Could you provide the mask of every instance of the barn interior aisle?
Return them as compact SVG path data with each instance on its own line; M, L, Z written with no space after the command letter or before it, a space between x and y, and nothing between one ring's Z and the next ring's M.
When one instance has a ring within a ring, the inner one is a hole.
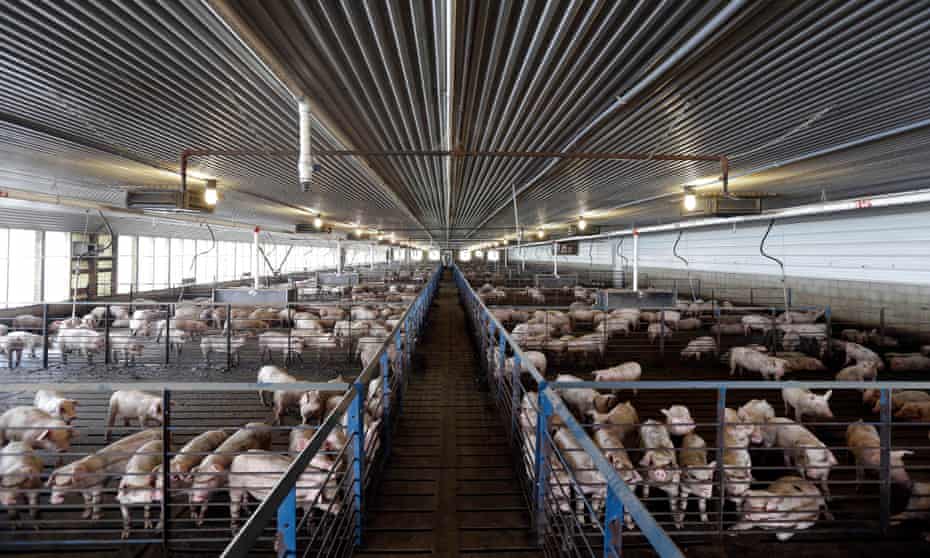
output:
M447 269L432 309L424 340L418 347L414 372L404 397L402 413L393 439L393 451L377 493L370 503L364 545L356 555L381 557L396 556L527 557L540 555L529 530L530 516L515 473L507 438L487 393L478 390L475 380L480 368L468 331L465 313L459 301L456 287Z

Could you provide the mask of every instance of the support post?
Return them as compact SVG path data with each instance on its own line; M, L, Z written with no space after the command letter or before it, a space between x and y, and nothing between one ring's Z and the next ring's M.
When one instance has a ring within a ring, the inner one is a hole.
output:
M161 532L162 542L162 556L169 557L170 523L170 511L169 500L171 492L169 482L170 482L169 451L171 446L170 431L170 418L171 394L169 390L162 389L162 422L161 426L162 434L162 489L160 507L160 515L162 519L162 528Z
M342 245L341 240L337 239L336 242L336 249L337 271L337 275L341 275L343 271L343 262Z
M110 328L110 304L105 305L104 329L105 337L104 342L105 356L104 361L105 365L109 365L111 362Z
M279 506L277 512L277 530L278 534L277 539L279 546L278 558L296 558L297 554L297 539L296 488L292 488Z
M351 440L353 456L352 465L352 484L354 516L355 521L354 532L354 542L356 547L362 546L363 541L362 537L363 521L363 496L365 461L364 403L366 396L366 385L357 381L354 385L356 394L349 408L348 423L349 435Z
M633 291L638 293L639 287L639 263L638 259L639 253L639 232L635 228L633 231L633 265L632 269L633 273Z
M165 365L169 364L170 360L171 343L170 336L171 331L170 328L170 322L172 318L172 306L168 306L168 309L166 313L165 328L165 345L166 347L164 355L164 363Z
M547 387L547 382L540 382L538 389L538 407L536 431L536 439L534 461L534 475L535 479L534 496L535 527L538 544L542 545L547 522L546 515L546 497L549 486L548 475L549 444L548 427L549 420L553 410L546 393Z
M514 364L511 379L511 409L512 425L511 427L514 441L522 439L521 427L519 419L521 400L522 384L520 380L522 372L522 362L519 355L515 353L514 358Z
M558 248L557 243L553 240L552 247L553 273L554 277L558 279L558 263L557 259L558 253Z
M381 432L383 440L384 456L385 460L389 459L391 451L391 434L392 430L391 421L391 399L392 391L390 383L390 367L387 350L380 356L381 390L382 417L381 428Z
M608 488L603 529L604 535L604 558L620 558L622 555L622 545L623 505L619 498L613 491Z
M260 255L259 250L259 241L260 227L256 226L253 231L253 242L252 265L252 277L253 289L259 289L260 285L259 273L260 266L259 259Z
M890 458L891 444L891 422L892 410L891 391L886 388L880 391L880 525L882 534L886 536L890 522L891 488L890 480L891 468Z
M43 368L47 369L49 365L49 341L48 318L48 304L43 302L42 309L42 326L43 348L42 358L43 364Z
M227 371L232 369L231 334L232 329L231 320L232 322L231 304L227 304L226 307L226 367Z
M718 510L717 534L724 534L724 513L726 501L726 479L723 468L724 462L724 438L726 415L726 387L722 386L718 388L717 397L717 418L716 445L716 470L717 478L720 480Z

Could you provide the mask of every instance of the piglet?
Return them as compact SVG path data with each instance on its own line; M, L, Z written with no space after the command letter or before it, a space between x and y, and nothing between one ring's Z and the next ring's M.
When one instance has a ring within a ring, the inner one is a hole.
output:
M59 392L52 390L38 390L35 395L34 404L35 407L42 410L55 417L59 418L70 425L76 417L76 408L78 404L76 400L64 398Z
M874 426L865 424L860 420L847 426L846 437L846 444L855 457L856 467L857 490L861 484L865 469L880 470L881 466L881 444L878 432ZM911 480L903 463L903 457L915 454L910 450L895 450L890 452L890 477L893 482L905 486L911 486Z
M120 390L113 393L110 398L106 434L106 441L110 441L112 428L118 419L122 419L125 426L129 426L130 420L135 419L139 422L139 426L144 428L150 421L160 425L162 421L163 409L163 400L160 396L137 390Z
M32 444L28 442L10 442L0 452L0 504L8 507L8 512L10 521L16 521L18 517L18 511L14 508L20 503L20 497L24 492L29 506L29 514L32 519L36 519L38 515L39 494L38 490L42 485L41 477L43 469L43 462L34 452Z
M683 526L684 514L679 503L680 483L680 474L675 449L665 425L654 420L650 419L640 426L641 446L644 454L639 464L646 469L646 482L643 488L643 497L648 498L651 485L654 485L667 494L675 526L680 530Z
M748 490L741 503L742 519L731 529L736 530L747 530L756 527L772 530L785 529L776 533L778 540L785 541L793 537L796 531L811 528L819 518L822 509L826 509L826 503L820 491L811 483L799 477L787 476L774 481L766 490ZM831 518L828 511L826 517Z
M817 395L805 388L783 388L782 393L786 415L789 406L793 408L795 412L795 420L801 423L803 415L812 416L818 418L823 418L832 419L834 416L829 406L829 400L832 394L832 390L828 390L824 395Z
M127 463L125 471L120 481L116 498L119 503L123 521L123 527L121 538L128 539L131 532L131 516L130 505L144 505L144 528L149 529L155 527L150 516L150 511L156 486L156 468L162 464L163 445L162 440L152 440L140 447Z
M0 416L0 445L8 440L28 442L39 448L54 452L65 452L69 449L72 438L77 437L77 432L63 421L38 408L25 406L20 406L9 409Z
M707 502L712 496L714 471L718 462L712 461L708 463L706 443L700 436L694 433L689 433L683 437L679 458L679 463L682 468L681 484L680 488L681 494L680 507L682 513L686 512L689 494L695 496L698 500L701 522L708 523Z
M696 424L687 407L682 405L674 405L666 409L661 409L662 414L666 417L666 425L670 434L674 436L684 436L694 431Z

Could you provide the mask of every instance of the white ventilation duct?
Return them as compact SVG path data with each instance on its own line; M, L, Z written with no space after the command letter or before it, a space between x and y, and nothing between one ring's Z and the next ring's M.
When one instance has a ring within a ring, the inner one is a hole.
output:
M310 104L308 100L304 98L299 101L299 149L298 172L301 191L306 193L310 191L312 175L314 171L311 137L311 131L312 123Z

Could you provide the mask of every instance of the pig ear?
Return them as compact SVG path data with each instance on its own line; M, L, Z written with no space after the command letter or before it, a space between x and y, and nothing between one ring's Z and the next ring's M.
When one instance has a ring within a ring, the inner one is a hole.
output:
M53 486L55 480L58 473L57 471L52 471L54 472L50 473L48 478L46 482L46 486L50 487Z
M833 389L829 390L824 394L824 400L829 400L832 395L832 390Z
M717 462L716 461L712 461L706 465L706 468L711 470L716 469Z
M890 451L891 456L901 458L905 456L909 456L914 454L914 451L910 450L896 450L891 452Z
M645 467L650 465L651 461L651 454L647 453L641 460L639 464Z
M38 441L46 440L49 437L50 431L49 429L46 429L42 431L42 433L37 436L36 439Z

